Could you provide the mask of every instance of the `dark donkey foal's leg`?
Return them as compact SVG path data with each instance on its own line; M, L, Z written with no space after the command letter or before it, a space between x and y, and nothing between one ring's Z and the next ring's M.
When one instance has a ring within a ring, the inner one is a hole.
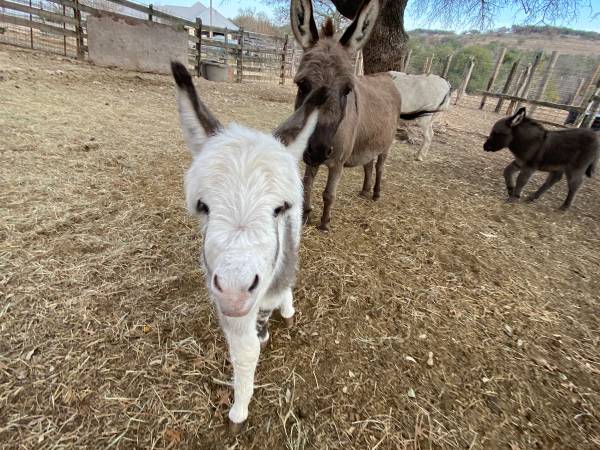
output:
M560 208L560 210L567 210L571 205L573 201L578 190L583 182L584 173L582 170L577 172L567 172L568 190L568 194L563 204Z
M520 168L516 161L512 161L504 170L503 173L509 197L512 197L515 186L514 176L520 169Z
M359 195L364 198L368 198L370 194L372 183L373 161L371 161L363 166L364 170L364 180L362 189Z
M513 194L509 197L509 201L517 201L521 196L522 191L524 187L527 183L531 177L535 170L528 167L522 167L517 179L516 185L513 191Z
M562 179L563 175L563 171L558 171L554 172L551 172L548 176L546 180L540 187L536 192L528 196L527 200L531 202L535 201L541 197L545 192L555 184Z

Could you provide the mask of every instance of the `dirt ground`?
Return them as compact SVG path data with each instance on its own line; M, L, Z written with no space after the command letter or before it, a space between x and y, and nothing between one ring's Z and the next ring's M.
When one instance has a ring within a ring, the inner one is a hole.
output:
M570 213L557 212L567 190L563 181L536 204L506 204L501 170L510 161L509 153L485 154L480 146L496 115L460 106L442 117L428 160L415 162L416 145L395 144L387 164L382 198L378 203L358 198L363 169L345 171L329 235L311 226L304 228L299 279L295 292L297 327L286 331L277 320L271 323L272 345L261 355L248 426L239 437L228 436L224 424L230 400L230 369L223 340L198 267L199 233L184 209L182 176L190 159L178 128L172 83L169 77L100 68L55 56L0 45L0 448L90 448L397 449L590 449L600 447L599 399L600 385L600 182L588 179ZM224 122L235 120L269 131L292 111L293 88L246 84L218 84L199 80L200 95ZM321 171L314 195L318 215L325 171ZM542 183L538 175L526 190Z

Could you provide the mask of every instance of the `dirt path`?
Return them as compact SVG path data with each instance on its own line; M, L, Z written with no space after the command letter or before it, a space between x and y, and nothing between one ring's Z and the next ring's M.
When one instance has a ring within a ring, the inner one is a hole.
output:
M388 162L382 199L375 203L358 198L362 169L345 171L329 235L307 226L304 231L296 299L299 316L297 327L287 331L274 321L272 346L261 357L248 430L236 439L224 434L230 372L223 341L197 265L199 236L183 207L182 177L189 159L178 129L172 83L168 77L99 68L60 58L0 45L0 446L6 448L230 448L374 448L591 449L600 446L599 399L600 381L599 282L600 262L600 185L597 179L586 182L571 213L557 213L567 188L561 183L537 204L506 205L501 170L509 160L508 153L484 154L480 145L496 115L458 107L443 118L427 161L412 161L417 147L396 143ZM209 107L225 122L235 120L266 130L274 127L292 111L292 87L209 83L200 79L198 88ZM318 210L324 170L314 191ZM538 175L527 190L542 181Z

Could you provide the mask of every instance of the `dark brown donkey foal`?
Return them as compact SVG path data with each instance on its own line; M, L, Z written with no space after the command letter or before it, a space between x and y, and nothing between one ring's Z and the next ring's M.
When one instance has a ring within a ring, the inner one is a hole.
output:
M363 166L365 175L361 196L368 196L372 187L373 164L376 158L376 176L372 199L379 199L384 164L389 148L393 141L400 112L400 96L389 73L356 78L352 66L351 54L364 46L377 20L380 7L379 0L366 0L352 23L339 39L335 38L332 21L328 19L319 36L313 16L311 0L291 0L291 24L295 37L305 51L294 80L298 87L295 107L299 108L310 93L316 89L326 87L328 91L328 99L320 109L319 120L303 157L306 167L304 179L304 215L307 222L311 209L311 188L320 164L326 165L329 170L326 188L323 194L324 207L319 229L329 230L330 217L343 167Z
M512 116L497 121L483 147L485 151L495 152L507 146L516 159L504 169L504 175L509 196L509 201L519 201L522 190L535 171L550 172L547 179L537 191L528 197L528 201L535 201L546 191L566 174L569 188L567 197L560 209L565 210L570 207L578 190L583 182L584 174L591 178L597 164L600 150L597 133L589 129L576 129L557 131L546 130L540 123L527 117L524 106ZM519 172L515 186L514 175Z

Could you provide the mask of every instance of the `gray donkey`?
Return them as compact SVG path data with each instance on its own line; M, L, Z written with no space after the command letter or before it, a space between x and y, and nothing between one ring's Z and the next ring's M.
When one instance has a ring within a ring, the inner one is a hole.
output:
M351 55L365 45L377 20L380 7L379 0L366 0L352 23L339 39L334 38L334 29L330 18L326 21L319 36L313 15L311 0L291 0L291 24L295 37L305 51L294 80L298 87L295 108L299 108L310 93L319 88L326 87L329 93L327 102L320 109L319 120L303 157L306 167L304 179L304 218L308 222L311 209L311 189L320 164L326 165L329 170L326 188L323 194L324 208L319 228L324 231L329 230L330 217L343 167L364 166L364 182L360 196L367 197L370 193L374 160L376 159L376 176L372 199L379 199L384 163L393 140L400 113L400 95L388 73L362 77L356 77L353 72Z
M566 174L569 188L567 197L560 209L565 210L570 207L578 190L583 182L584 174L591 178L598 162L600 147L597 133L589 129L575 129L556 131L547 130L538 122L526 116L526 110L523 106L513 115L497 121L483 147L485 151L494 152L508 147L515 158L503 171L510 202L518 201L525 185L535 171L549 172L548 178L537 191L528 197L528 201L535 201ZM514 175L519 172L515 186Z

